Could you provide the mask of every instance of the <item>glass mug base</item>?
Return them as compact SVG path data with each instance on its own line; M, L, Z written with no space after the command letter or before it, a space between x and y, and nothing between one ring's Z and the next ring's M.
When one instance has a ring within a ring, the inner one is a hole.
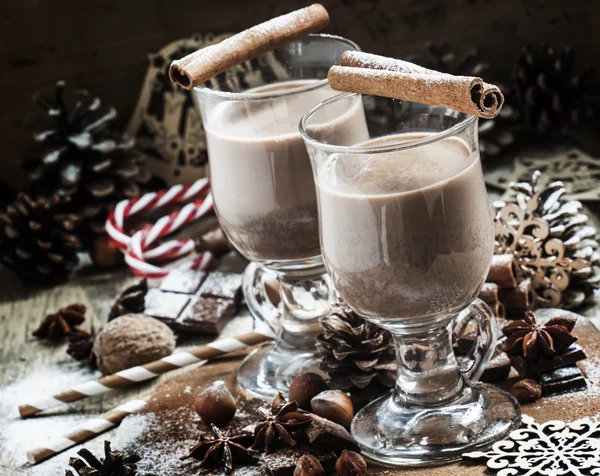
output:
M465 380L465 385L455 400L438 407L425 407L406 401L402 401L396 396L384 396L364 407L357 415L352 424L352 434L362 449L363 455L377 463L386 466L430 466L460 460L463 453L484 448L501 439L519 426L521 419L521 409L515 399L508 393L490 385L469 382Z
M266 344L255 350L245 358L238 370L238 385L245 393L255 398L272 399L280 392L287 395L291 381L297 375L304 372L311 372L320 373L319 364L321 359L313 352L309 352L271 343Z
M277 337L276 342L264 345L247 356L238 369L238 385L246 393L255 398L271 399L280 392L287 396L290 383L295 376L304 372L320 372L319 365L322 359L316 348L316 337L321 331L320 318L328 313L331 306L337 299L337 295L324 268L320 259L312 259L301 262L287 263L285 270L269 268L251 262L244 274L244 294L248 308L258 324L267 324ZM269 280L274 281L279 290L280 304L276 307L271 299L267 298L265 285Z

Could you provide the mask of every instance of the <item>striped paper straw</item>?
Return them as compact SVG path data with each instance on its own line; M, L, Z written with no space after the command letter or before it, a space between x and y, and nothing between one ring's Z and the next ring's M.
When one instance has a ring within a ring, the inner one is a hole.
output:
M123 370L114 374L80 384L54 395L35 399L24 403L19 406L19 412L22 418L30 417L48 409L67 403L78 401L88 397L105 393L115 389L127 386L154 378L169 371L216 358L226 354L245 349L268 340L273 337L270 331L265 329L256 329L255 331L229 338L219 339L211 343L193 348L187 351L174 353L161 359L142 365Z
M56 437L50 440L45 446L34 449L27 452L27 458L30 464L37 464L74 446L90 439L117 425L127 416L142 409L146 404L146 400L131 400L103 414L101 417L88 420L69 433L61 437Z

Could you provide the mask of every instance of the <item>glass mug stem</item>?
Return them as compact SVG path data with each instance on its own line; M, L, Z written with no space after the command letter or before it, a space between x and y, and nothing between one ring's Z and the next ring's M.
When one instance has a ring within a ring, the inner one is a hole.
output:
M238 372L238 384L247 393L258 398L272 398L279 392L286 394L292 379L301 372L319 372L320 357L316 350L315 339L321 330L319 319L327 314L337 295L329 277L322 266L313 267L309 270L277 271L276 275L279 283L281 302L279 306L281 316L277 325L271 321L271 328L276 327L277 335L275 344L268 344L254 351L242 363Z
M463 386L463 380L452 347L450 321L438 327L419 334L408 335L398 334L393 334L397 357L397 363L398 367L394 398L414 404L428 406L453 401Z
M496 343L496 329L495 318L487 305L480 300L476 300L469 309L452 318L439 322L420 331L413 330L409 333L390 330L394 340L397 358L397 376L394 397L397 402L401 401L428 407L451 403L462 395L465 387L465 378L476 379L480 376L492 356ZM455 328L462 327L463 321L469 321L475 319L477 326L478 338L468 355L458 361L454 353L452 333Z

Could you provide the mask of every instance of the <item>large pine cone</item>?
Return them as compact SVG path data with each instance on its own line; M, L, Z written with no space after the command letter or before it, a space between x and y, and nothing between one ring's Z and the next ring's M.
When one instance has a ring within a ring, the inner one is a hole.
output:
M90 238L95 234L104 233L104 224L109 210L118 200L139 196L143 189L152 179L150 172L143 168L143 157L135 148L135 141L111 130L111 124L118 114L114 108L102 109L100 99L82 90L74 91L66 97L64 81L58 81L53 98L40 95L36 101L45 113L30 119L30 125L35 131L33 136L35 145L22 163L31 181L30 189L38 197L49 196L55 193L71 197L73 210L86 221L81 231L83 238Z
M0 261L6 266L20 274L26 284L35 283L47 284L65 281L78 263L77 251L81 248L81 243L76 234L77 227L80 221L77 216L66 212L71 198L57 195L35 201L27 195L22 193L0 215L2 226L0 233Z
M390 387L394 385L396 369L394 348L391 333L365 320L344 304L339 304L334 306L330 314L321 320L324 330L317 338L317 346L324 357L320 368L327 372L331 379L329 387L344 390L349 390L354 387L362 389L377 381L382 384Z
M567 46L558 52L547 43L536 47L529 45L523 48L521 55L514 68L513 79L520 106L526 121L533 130L543 135L561 132L565 125L581 123L594 115L594 106L599 102L591 68L587 68L579 75L575 74L574 50Z

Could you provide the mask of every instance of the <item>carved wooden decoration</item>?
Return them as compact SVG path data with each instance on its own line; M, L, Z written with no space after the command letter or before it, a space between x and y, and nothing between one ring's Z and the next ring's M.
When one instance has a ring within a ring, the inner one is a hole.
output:
M541 172L535 171L530 182L522 182L511 185L511 189L517 194L512 202L497 201L494 205L496 209L495 224L495 254L515 254L521 272L532 281L538 305L545 307L560 307L568 309L580 305L589 294L600 286L600 278L595 267L600 261L596 236L597 232L594 227L587 225L588 217L582 210L582 204L577 201L567 201L562 198L566 192L563 182L554 182L547 186L542 186Z
M512 198L515 194L510 188L510 182L521 182L529 179L534 171L539 170L543 175L543 184L548 184L557 181L562 181L565 189L565 198L572 200L600 200L600 159L591 157L584 152L577 149L573 149L551 158L517 158L514 162L514 170L510 173L491 173L486 176L486 183L506 191L502 199Z

